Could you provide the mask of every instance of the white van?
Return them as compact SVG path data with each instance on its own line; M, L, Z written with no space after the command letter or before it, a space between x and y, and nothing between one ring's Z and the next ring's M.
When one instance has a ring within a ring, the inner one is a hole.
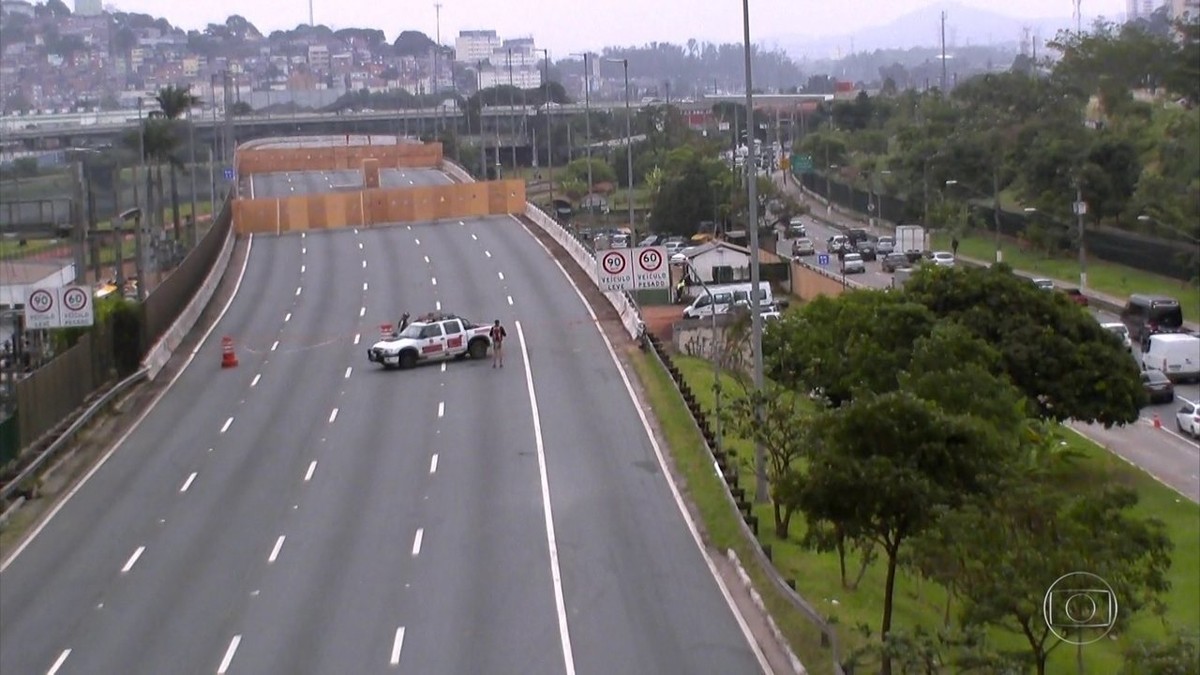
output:
M702 287L697 290L698 294L695 300L684 310L683 318L698 318L727 313L732 307L740 305L749 306L751 293L753 286L749 283L709 286L707 294ZM774 306L774 299L769 282L760 282L760 291L755 294L758 298L762 312L768 311Z
M1155 368L1163 372L1172 381L1200 380L1200 336L1184 333L1158 333L1149 335L1146 349L1141 356L1143 369Z

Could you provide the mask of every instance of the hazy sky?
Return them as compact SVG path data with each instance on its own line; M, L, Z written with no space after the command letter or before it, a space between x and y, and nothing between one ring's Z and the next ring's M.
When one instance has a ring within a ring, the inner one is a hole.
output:
M531 36L557 60L570 52L612 45L638 45L653 41L684 43L690 38L715 42L740 42L742 38L742 12L739 0L601 0L593 2L538 0L441 0L441 40L448 45L460 29L496 29L502 37ZM792 34L836 36L874 25L881 25L914 10L936 3L930 0L750 0L752 42L770 42L773 36ZM186 29L197 28L239 12L265 33L308 22L308 0L109 0L117 9L160 16ZM402 30L420 30L434 37L437 20L433 0L312 0L316 22L333 28L366 27L383 29L390 41ZM1009 15L1032 18L1073 16L1073 0L961 0L962 4L991 8ZM1084 0L1084 17L1101 15L1116 19L1124 14L1126 0Z

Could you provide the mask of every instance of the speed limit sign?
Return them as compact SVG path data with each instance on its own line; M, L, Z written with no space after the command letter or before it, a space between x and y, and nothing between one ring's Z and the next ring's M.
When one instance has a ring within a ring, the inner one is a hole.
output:
M598 287L605 291L633 290L634 286L630 249L609 249L601 253L597 259L596 282Z
M635 284L638 289L666 289L670 287L669 274L666 266L667 256L665 247L659 246L648 246L635 249L635 255L637 262L635 270Z
M51 288L32 288L27 290L24 306L24 313L25 325L27 329L36 330L60 327L60 310L58 301L59 289Z
M66 327L84 327L94 325L94 315L92 299L92 295L88 288L81 286L69 286L62 289L61 302L61 326Z

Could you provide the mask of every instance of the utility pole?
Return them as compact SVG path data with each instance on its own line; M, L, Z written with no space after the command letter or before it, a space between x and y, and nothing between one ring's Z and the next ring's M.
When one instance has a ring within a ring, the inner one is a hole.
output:
M309 27L315 27L314 14L313 4L313 0L309 0Z
M947 60L946 53L945 26L947 15L943 10L940 15L941 26L940 31L941 55L941 93L944 97L947 92Z
M543 88L545 93L543 106L546 117L547 168L549 185L549 194L552 207L554 203L554 184L552 146L552 116L550 91L549 68L550 62L548 49L540 49L544 54L545 74L543 80Z
M591 147L590 120L590 90L591 70L589 52L578 54L583 57L584 69L585 97L585 154L587 161L587 176L588 180L587 193L589 215L594 213L594 200L592 196L593 181Z
M483 60L477 61L477 96L479 103L480 162L481 180L487 180L488 173L487 166L485 142L484 119L484 109L482 91L483 91L482 80Z
M515 104L512 61L512 50L510 47L507 51L507 64L509 84L510 122L513 139L511 150L512 162L513 170L516 171L517 163L516 132Z
M995 251L996 263L1001 263L1003 259L1000 237L1000 196L999 167L998 164L993 167L993 214L995 233Z
M1086 205L1083 199L1081 186L1082 182L1081 177L1077 177L1075 182L1076 184L1076 200L1074 206L1077 221L1078 237L1078 254L1080 270L1080 290L1086 290L1087 286L1087 268L1084 219L1087 209Z
M188 250L195 247L197 239L197 223L196 174L197 166L195 148L195 122L192 112L193 108L189 106L188 115L189 139L190 186L191 198L191 216L188 231Z
M751 300L753 377L756 393L762 393L764 380L762 346L762 326L760 278L757 184L758 164L754 132L755 128L752 83L752 44L750 38L750 23L749 0L742 0L743 16L745 87L748 155L746 162L748 185L748 222L750 245ZM755 467L756 479L755 502L764 503L769 502L769 488L767 483L765 449L761 443L756 443L755 454ZM760 406L756 411L756 419L762 420L762 411Z
M436 42L434 50L432 90L437 108L437 122L439 133L444 130L443 109L442 102L440 98L439 61L441 48L440 33L440 11L442 7L442 2L434 3L436 18Z
M140 210L134 220L135 230L135 245L137 298L140 302L146 298L145 279L145 247L143 241L143 226L142 219L148 211L139 204L134 206ZM149 169L145 165L145 123L142 115L143 101L140 96L137 100L138 110L139 138L139 151L141 172L145 174L147 179L146 194L146 206L152 204Z

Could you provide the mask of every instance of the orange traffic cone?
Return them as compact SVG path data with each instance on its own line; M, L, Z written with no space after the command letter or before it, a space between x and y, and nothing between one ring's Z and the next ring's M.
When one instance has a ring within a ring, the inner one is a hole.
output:
M392 324L380 324L380 336L382 340L386 340L391 338L393 334L393 328Z
M1161 421L1158 413L1153 413L1153 426L1157 429L1161 428Z
M221 368L230 368L238 366L238 360L235 353L233 339L228 336L222 337L222 355Z

